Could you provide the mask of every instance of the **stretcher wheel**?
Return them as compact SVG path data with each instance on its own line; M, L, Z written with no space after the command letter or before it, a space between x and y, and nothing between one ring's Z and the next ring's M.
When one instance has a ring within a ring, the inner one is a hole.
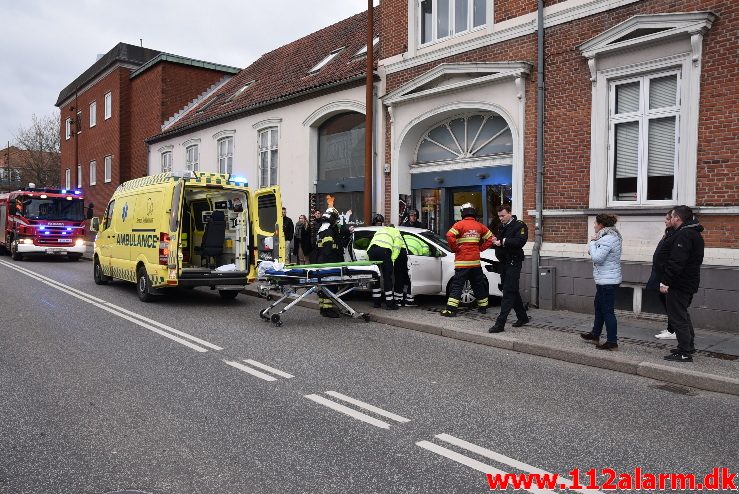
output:
M271 322L277 326L279 327L282 326L282 323L280 319L280 315L278 314L273 314L271 317Z
M266 314L266 310L261 310L259 314L262 319L266 321L269 321L269 318Z
M370 322L370 315L366 313L365 313L363 314L362 315L362 319L366 322Z

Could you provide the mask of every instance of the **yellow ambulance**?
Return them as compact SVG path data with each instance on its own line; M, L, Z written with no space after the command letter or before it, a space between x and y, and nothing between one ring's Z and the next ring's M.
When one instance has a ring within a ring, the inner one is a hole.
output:
M248 282L255 279L257 260L285 260L285 244L282 232L281 196L277 186L252 191L244 179L232 175L186 171L164 173L128 181L119 186L107 206L103 218L92 218L91 229L97 233L94 246L93 271L95 284L104 284L113 279L136 283L139 299L147 303L165 288L208 286L226 299L235 298Z

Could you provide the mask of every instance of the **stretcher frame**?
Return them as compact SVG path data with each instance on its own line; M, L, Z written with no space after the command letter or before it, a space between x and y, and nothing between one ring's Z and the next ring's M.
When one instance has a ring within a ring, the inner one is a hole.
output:
M358 289L367 289L380 280L379 269L361 269L375 266L376 262L349 262L317 265L306 265L287 267L305 270L305 274L291 274L275 272L268 272L258 277L259 284L259 295L271 300L271 290L280 290L281 296L266 308L260 311L260 318L266 321L270 321L277 326L282 326L281 316L312 294L322 295L333 301L340 314L355 319L371 320L369 314L355 310L340 297ZM284 307L275 312L279 305L285 303ZM327 269L331 269L330 275L322 272Z

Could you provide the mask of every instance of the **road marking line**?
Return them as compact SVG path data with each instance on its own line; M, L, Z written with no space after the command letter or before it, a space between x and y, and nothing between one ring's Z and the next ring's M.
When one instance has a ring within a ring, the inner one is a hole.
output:
M268 381L276 381L276 378L251 368L238 362L234 361L222 360L227 364L235 368L259 378Z
M270 372L281 377L287 378L291 378L295 377L295 376L280 370L250 359L246 359L243 361L251 365L262 369Z
M94 301L87 297L82 296L73 291L46 280L41 276L32 275L24 272L20 269L3 261L0 261L1 264L51 287L108 312L114 315L127 320L135 324L197 351L202 353L208 351L207 349L192 343L184 339L139 320L117 311L101 303Z
M335 391L327 391L324 393L339 399L353 404L377 414L398 422L403 423L410 422L410 419L401 416L384 410L375 406L342 394Z
M504 455L479 446L448 434L443 433L434 436L441 440L473 452L479 455L496 461L526 472L542 475L554 475L554 474ZM558 484L564 483L571 485L572 481L564 476L558 475ZM602 491L594 489L571 489L579 492L596 493L602 493Z
M315 402L356 419L383 429L390 429L390 424L335 402L315 394L310 395L305 395L305 397Z
M489 473L493 475L499 474L503 477L507 473L492 466L473 459L449 449L443 447L427 441L419 441L415 445L430 451L483 473ZM532 488L530 489L522 489L536 494L545 493L554 493L555 491Z

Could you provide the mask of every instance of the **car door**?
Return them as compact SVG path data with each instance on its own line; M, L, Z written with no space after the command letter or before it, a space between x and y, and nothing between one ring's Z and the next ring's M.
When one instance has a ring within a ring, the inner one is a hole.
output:
M437 294L442 291L441 284L441 260L438 249L420 237L411 233L401 232L408 251L409 274L411 281L411 291L413 295L418 295ZM408 248L409 243L412 245L422 245L428 247L420 250Z

